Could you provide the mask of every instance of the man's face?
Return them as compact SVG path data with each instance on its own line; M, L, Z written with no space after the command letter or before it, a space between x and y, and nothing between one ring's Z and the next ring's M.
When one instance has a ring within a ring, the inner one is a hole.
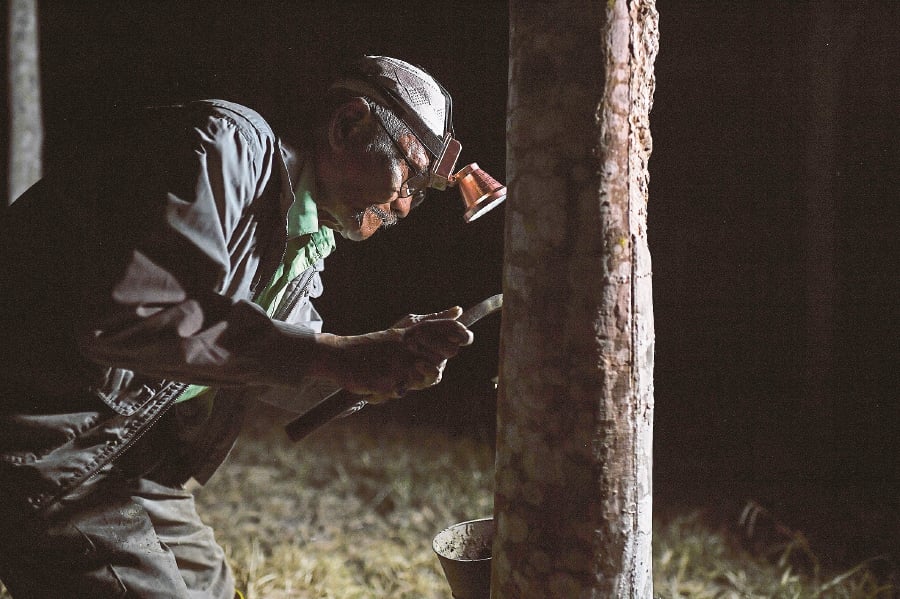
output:
M359 130L365 134L349 138L342 144L335 144L317 160L317 203L320 209L320 221L350 240L359 241L367 239L384 226L389 226L408 215L414 198L400 196L401 184L416 173L393 148L374 149L371 142L379 132L370 120L367 127ZM428 167L428 159L423 145L408 133L397 137L397 145L416 169L426 171ZM370 114L369 119L377 118Z

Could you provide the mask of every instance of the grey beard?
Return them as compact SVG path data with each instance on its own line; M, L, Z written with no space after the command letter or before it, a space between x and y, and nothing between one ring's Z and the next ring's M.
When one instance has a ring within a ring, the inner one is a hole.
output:
M399 219L394 212L387 212L376 206L371 206L355 214L354 217L361 228L362 222L366 212L371 212L383 222L379 228L385 229L398 223Z

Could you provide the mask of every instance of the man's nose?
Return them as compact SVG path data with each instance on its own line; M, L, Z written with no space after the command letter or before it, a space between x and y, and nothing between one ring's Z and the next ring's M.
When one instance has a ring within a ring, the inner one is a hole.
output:
M411 207L412 197L399 198L399 197L388 204L389 209L393 211L399 218L404 218L409 214Z

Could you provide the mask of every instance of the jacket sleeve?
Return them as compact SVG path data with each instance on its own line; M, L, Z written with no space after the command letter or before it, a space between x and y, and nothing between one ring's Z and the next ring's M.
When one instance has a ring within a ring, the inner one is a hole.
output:
M299 387L262 386L254 389L254 398L263 402L291 412L300 412L308 410L320 401L340 390L340 386L333 382L325 380L308 379ZM312 299L320 297L323 291L323 285L320 274L324 267L323 261L321 260L311 268L316 270L309 286L309 295L300 299L284 317L285 322L318 332L322 332L323 320L313 304Z
M104 233L98 247L96 276L87 294L93 298L76 328L80 351L90 360L105 366L129 369L139 374L201 384L299 384L317 348L312 330L273 321L253 303L230 297L255 250L247 241L259 224L257 201L277 171L273 138L230 116L212 114L179 129L171 142L150 142L142 158L109 176L120 184L100 200L98 214ZM236 254L235 247L248 248Z

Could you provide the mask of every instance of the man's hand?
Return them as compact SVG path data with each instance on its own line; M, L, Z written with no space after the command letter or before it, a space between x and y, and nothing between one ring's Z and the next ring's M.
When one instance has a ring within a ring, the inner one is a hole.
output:
M461 308L455 307L441 312L425 315L408 315L386 330L357 336L319 335L319 341L335 349L325 364L325 375L353 394L363 395L368 402L376 403L405 395L408 391L426 388L440 381L447 359L456 355L461 347L471 344L475 336L464 325L456 320L463 313Z

